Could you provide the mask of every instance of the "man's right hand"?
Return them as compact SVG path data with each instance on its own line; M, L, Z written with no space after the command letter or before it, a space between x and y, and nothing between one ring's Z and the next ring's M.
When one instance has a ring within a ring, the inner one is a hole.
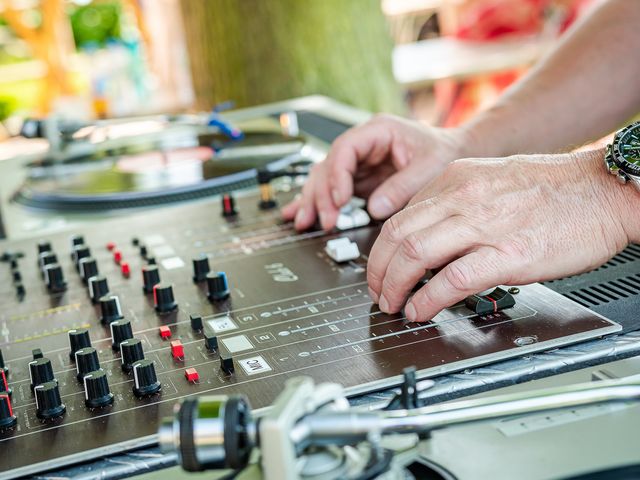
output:
M367 209L375 219L385 219L398 211L422 188L441 172L448 163L463 156L468 143L462 130L426 127L421 124L389 115L378 115L368 122L351 129L336 139L326 159L313 167L300 196L282 209L283 217L288 220L295 219L295 229L302 230L310 228L318 217L323 230L330 230L335 226L340 209L355 195L368 199Z

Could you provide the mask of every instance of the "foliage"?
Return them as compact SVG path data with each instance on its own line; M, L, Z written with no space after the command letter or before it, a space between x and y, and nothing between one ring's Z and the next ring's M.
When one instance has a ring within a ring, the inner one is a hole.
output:
M84 48L92 46L99 47L105 46L108 42L121 39L121 25L122 10L119 2L95 2L88 5L75 7L70 13L70 20L75 43L78 48Z

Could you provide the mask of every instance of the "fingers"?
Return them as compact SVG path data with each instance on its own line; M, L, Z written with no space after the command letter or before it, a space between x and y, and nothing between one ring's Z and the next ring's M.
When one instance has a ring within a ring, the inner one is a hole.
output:
M463 223L461 217L453 216L430 227L420 230L408 235L395 252L387 268L383 281L379 304L380 310L387 313L395 313L400 311L411 291L427 270L442 266L464 255L476 245L472 230Z
M378 303L381 292L383 280L390 261L406 237L412 233L429 227L448 217L450 211L436 198L422 201L418 204L403 210L386 221L370 252L367 270L367 278L373 300Z
M301 201L301 195L296 195L294 199L290 202L281 208L281 214L284 220L292 220L295 216L300 207Z
M418 191L431 179L440 173L437 168L425 169L424 165L416 163L392 175L377 188L370 196L367 206L369 212L375 219L384 219L389 217L405 206L414 195Z
M440 311L464 299L469 296L500 284L509 283L507 276L508 268L504 263L499 252L491 247L484 247L468 254L454 261L446 266L433 277L409 300L404 310L406 318L411 321L426 321L432 318Z
M313 190L316 179L313 175L310 175L303 187L301 196L299 202L299 207L296 213L294 221L294 227L298 230L305 230L312 226L316 220L317 214L313 200L314 200Z

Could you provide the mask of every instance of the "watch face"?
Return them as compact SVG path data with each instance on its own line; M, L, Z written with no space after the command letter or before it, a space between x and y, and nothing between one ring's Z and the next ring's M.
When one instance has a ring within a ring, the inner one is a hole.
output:
M618 167L626 173L636 176L640 176L640 121L625 128L616 134L612 147L613 160Z

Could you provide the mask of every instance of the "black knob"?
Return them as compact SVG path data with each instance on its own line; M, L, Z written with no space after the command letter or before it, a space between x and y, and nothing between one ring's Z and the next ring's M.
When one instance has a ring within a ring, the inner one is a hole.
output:
M45 419L49 419L59 417L65 412L66 408L61 399L58 383L54 381L50 381L36 386L34 390L36 401L36 414L38 418Z
M220 367L226 374L230 375L234 373L235 369L234 362L232 356L229 355L227 356L220 355Z
M209 272L206 277L208 289L208 298L213 301L218 301L226 299L230 295L226 273L222 272Z
M210 267L208 258L205 254L192 260L193 266L193 270L194 274L192 278L194 282L201 282L205 280L207 275L210 271Z
M44 269L47 265L57 263L57 255L50 251L46 251L39 255L38 260L41 269L45 270Z
M126 372L130 372L132 368L133 363L144 359L144 353L141 340L134 338L121 342L120 347L122 363L122 370Z
M13 284L21 282L22 278L21 272L19 270L15 270L15 269L11 271L12 275Z
M110 391L107 375L104 370L100 369L100 370L90 372L85 375L83 379L85 392L85 403L87 407L94 408L103 407L112 404L114 400L114 396Z
M99 301L101 310L101 322L104 324L109 324L109 323L123 318L121 307L119 302L119 298L115 295L108 294L102 297L101 297Z
M45 274L45 279L47 286L48 290L52 293L58 293L66 290L67 285L64 279L64 274L61 266L56 263L46 265L44 270Z
M33 389L38 385L48 382L54 381L54 374L51 361L47 358L43 357L29 362L29 370L31 385L31 389Z
M133 338L132 327L130 321L122 319L123 320L118 320L111 323L110 327L112 339L112 347L115 351L120 349L120 344L124 341Z
M152 293L154 286L160 283L160 275L158 267L155 265L147 265L142 268L143 282L143 291L146 293Z
M194 314L190 315L190 323L193 330L199 331L203 329L203 321L201 316L199 315L192 315Z
M140 256L144 259L146 259L148 254L148 250L146 246L147 245L141 245L139 246L139 250Z
M71 249L73 250L75 246L82 245L85 243L84 238L82 235L74 235L70 237Z
M2 350L0 348L0 370L2 370L8 377L9 372L9 368L5 365L5 362L3 356Z
M156 258L154 257L147 257L147 264L150 265L156 265L157 263Z
M0 430L13 427L17 424L17 417L14 415L9 395L5 393L0 393Z
M98 275L98 267L96 259L93 257L84 257L79 262L79 272L81 277L85 283L88 283L89 279L93 277Z
M133 392L136 396L141 397L157 393L161 389L161 385L157 378L154 363L152 360L144 359L136 362L132 365L134 380Z
M89 373L100 369L100 365L98 357L97 350L93 347L86 347L79 350L75 353L75 357L78 381L82 382L85 375Z
M109 289L107 279L103 276L97 276L90 278L88 283L89 289L89 295L93 304L98 303L101 298L109 293Z
M139 239L137 237L133 237L131 240L132 245L134 246L138 246L140 243Z
M83 244L79 244L81 245L76 245L73 249L71 256L76 266L76 269L79 270L79 263L81 259L86 258L91 256L90 248Z
M4 370L0 369L0 394L5 393L9 395L10 397L12 394L12 389L9 387L6 372L5 374Z
M26 295L26 291L24 285L21 283L16 283L15 287L16 293L17 296L19 301L22 301Z
M68 332L70 345L70 356L73 361L75 361L75 353L79 350L87 347L91 347L90 335L88 329L84 328L77 329L73 329Z
M173 291L173 287L171 284L167 284L159 283L153 288L154 302L155 308L158 313L167 313L172 311L176 309L178 305L175 301Z
M225 217L230 217L234 216L238 213L235 208L235 201L233 197L229 194L224 194L221 199L222 205L222 215Z
M49 252L52 251L52 247L50 242L48 241L39 241L37 245L38 253L39 255L45 252Z

